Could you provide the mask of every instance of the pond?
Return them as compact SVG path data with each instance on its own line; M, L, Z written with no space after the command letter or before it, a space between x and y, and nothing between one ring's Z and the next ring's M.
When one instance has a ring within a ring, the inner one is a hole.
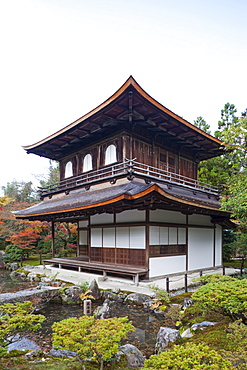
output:
M119 317L128 316L129 320L131 320L136 329L135 331L129 334L127 339L122 344L130 343L136 346L147 357L154 353L156 338L160 326L165 326L174 327L174 322L168 317L139 308L131 308L127 307L123 304L118 304L113 316ZM78 305L64 305L57 303L50 303L37 313L44 315L47 319L43 322L42 327L39 331L33 332L27 334L25 340L17 342L11 346L11 349L33 349L39 346L43 351L48 351L52 348L51 339L51 327L53 323L71 317L80 317L83 313L83 308ZM20 290L29 288L31 284L26 282L14 281L9 278L9 273L0 270L1 288L1 293L8 292L14 292ZM93 309L96 308L95 303Z
M5 293L13 293L22 290L27 289L38 285L35 283L27 282L16 279L14 280L10 278L10 272L0 269L0 294Z

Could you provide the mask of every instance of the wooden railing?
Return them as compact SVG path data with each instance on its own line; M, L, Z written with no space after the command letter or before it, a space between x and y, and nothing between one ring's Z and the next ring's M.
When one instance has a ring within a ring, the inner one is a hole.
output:
M135 160L129 160L127 159L123 162L114 164L95 171L90 171L77 176L74 176L60 181L59 183L53 184L43 188L39 188L39 190L41 197L64 191L66 192L79 187L89 187L94 184L107 181L114 182L119 178L127 177L130 180L135 177L143 178L148 182L166 183L168 185L177 185L199 191L214 195L219 195L219 188L169 171L157 168L140 163Z

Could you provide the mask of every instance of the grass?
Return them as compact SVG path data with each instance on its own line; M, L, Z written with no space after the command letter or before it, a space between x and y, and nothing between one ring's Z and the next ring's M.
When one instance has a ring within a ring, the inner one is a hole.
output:
M25 259L22 264L23 266L23 267L28 265L31 266L36 266L40 265L40 256L38 254L34 254L34 255L29 256L29 258ZM51 259L52 258L51 253L47 253L49 254L43 254L42 257L42 263L43 265L43 260L47 259ZM46 263L44 264L48 264L50 263ZM70 256L72 256L71 254Z
M239 259L234 259L227 261L223 262L223 266L228 267L236 268L240 268L241 266L241 260ZM246 264L247 266L247 263Z

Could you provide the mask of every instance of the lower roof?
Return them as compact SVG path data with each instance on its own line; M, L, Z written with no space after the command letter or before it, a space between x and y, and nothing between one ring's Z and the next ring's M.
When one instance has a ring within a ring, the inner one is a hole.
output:
M137 179L130 181L126 179L122 179L111 185L108 183L95 185L88 190L83 188L72 191L68 194L63 193L53 195L52 198L46 197L39 203L28 208L13 212L17 218L33 220L60 221L74 221L93 214L102 213L111 213L120 212L129 209L164 209L182 212L188 214L195 213L209 215L216 218L220 221L229 221L230 214L219 209L219 202L216 197L210 196L203 192L197 192L177 186L170 186L165 184L147 183L143 180ZM229 223L227 227L231 227Z

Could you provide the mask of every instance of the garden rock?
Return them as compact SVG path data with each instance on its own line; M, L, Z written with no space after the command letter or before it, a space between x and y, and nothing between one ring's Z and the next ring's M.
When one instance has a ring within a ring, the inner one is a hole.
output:
M189 307L194 303L192 299L187 297L185 298L184 299L183 308L185 308L185 309Z
M127 360L127 362L126 366L131 367L143 367L144 363L144 357L139 349L133 345L129 344L126 344L120 347L118 352L116 355L117 361L119 361L121 355L125 355Z
M179 331L175 329L173 329L166 327L160 327L159 331L157 335L155 347L155 353L158 354L159 354L164 351L164 349L170 342L174 342L179 339L181 338Z
M6 266L4 261L3 260L4 255L5 257L5 252L1 250L0 251L0 269L3 268L7 267Z
M93 296L95 300L97 300L101 298L101 293L99 289L99 287L95 279L91 282L91 283L89 287L90 292L91 290L91 295Z
M41 356L43 354L41 350L37 349L36 349L34 350L33 350L25 354L24 358L27 360L32 360L36 358Z
M119 298L118 294L116 294L110 291L104 291L103 293L103 297L110 300L114 301L118 301L119 299Z
M102 306L98 307L97 312L96 310L95 317L98 319L104 319L109 318L113 316L115 311L117 310L117 306L116 301L112 301L107 298L104 302Z
M188 338L193 336L193 333L192 333L190 328L186 329L181 335L182 338Z
M216 322L214 322L204 321L200 323L196 323L191 326L191 329L195 331L196 330L198 329L203 330L207 327L210 326L212 326L218 323Z
M120 292L120 288L116 288L116 287L112 289L112 293L117 294L121 293Z
M151 298L143 294L139 293L132 293L126 296L125 301L127 304L132 304L134 305L141 306L145 303L144 302L151 300L149 299Z
M147 300L143 303L143 307L146 309L151 309L152 305L153 306L155 302L153 299L149 299Z
M12 262L14 263L10 263L6 264L6 269L9 270L14 271L18 269L19 268L19 264L16 262Z
M77 355L77 353L72 351L64 350L60 349L56 349L52 348L49 353L49 355L57 358L70 357L70 358L72 357L76 357Z
M75 286L71 286L64 290L61 294L62 302L68 304L77 304L81 302L80 298L79 297L80 294L83 293L82 289L79 287Z

